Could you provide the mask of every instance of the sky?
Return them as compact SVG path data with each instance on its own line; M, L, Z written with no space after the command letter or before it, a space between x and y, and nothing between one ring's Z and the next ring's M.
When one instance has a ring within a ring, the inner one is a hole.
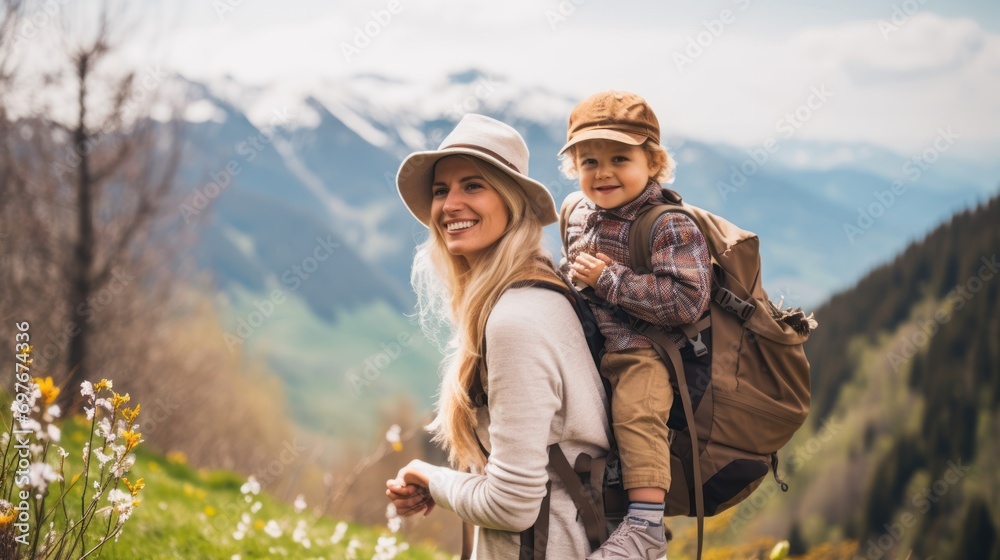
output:
M356 75L378 74L417 83L436 84L449 73L474 68L527 87L536 87L578 99L605 89L630 89L646 98L660 117L664 132L749 147L756 146L791 122L799 139L871 143L905 154L920 154L943 130L956 137L955 152L971 159L993 160L1000 142L1000 1L852 0L837 2L774 0L653 1L649 0L524 0L492 2L461 0L282 1L246 0L150 0L135 10L136 29L128 50L138 64L161 64L194 80L214 81L229 75L239 83L315 90L332 81L349 86Z

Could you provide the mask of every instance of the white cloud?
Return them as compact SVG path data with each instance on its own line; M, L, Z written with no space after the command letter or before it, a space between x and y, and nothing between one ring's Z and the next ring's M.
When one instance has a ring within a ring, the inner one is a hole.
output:
M796 139L868 142L906 153L922 149L940 127L952 126L961 136L956 153L1000 146L1000 135L993 126L1000 114L1000 37L971 19L942 17L924 8L887 34L876 18L806 27L789 22L784 33L758 23L768 7L734 0L714 5L649 4L644 12L633 1L614 5L588 0L526 0L501 3L474 3L456 0L402 1L396 14L389 14L390 0L374 0L324 8L310 4L310 18L299 17L304 6L288 7L289 14L245 3L222 20L202 6L199 25L185 24L166 40L156 56L189 77L215 83L228 74L241 83L281 89L289 98L306 91L326 100L342 91L365 100L370 110L378 112L380 103L397 105L408 102L432 114L450 92L438 90L448 73L475 67L510 81L492 96L496 102L536 89L576 99L606 88L629 89L645 96L658 112L665 132L752 147L777 134L778 122L808 100L813 87L825 86L834 95L795 132ZM673 55L685 52L692 38L705 40L706 22L728 6L735 16L680 70ZM515 99L536 117L560 111L564 102L545 102L546 95ZM377 74L406 82L406 87L353 76ZM564 18L552 26L551 15L562 3ZM345 58L344 43L360 51Z

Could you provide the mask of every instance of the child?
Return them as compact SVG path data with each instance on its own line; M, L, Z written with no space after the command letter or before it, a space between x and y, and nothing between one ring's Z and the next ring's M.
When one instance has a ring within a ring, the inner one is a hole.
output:
M630 506L625 520L589 559L613 558L659 558L665 554L667 537L663 524L664 500L671 480L667 422L673 399L668 369L652 347L652 342L596 303L595 296L621 307L636 318L667 327L696 322L709 307L711 259L707 243L693 220L679 213L667 212L656 221L651 238L653 273L637 275L629 258L628 231L639 210L658 195L661 183L672 177L673 161L659 144L659 122L647 103L639 95L611 91L597 94L577 104L569 117L568 142L562 149L564 174L578 178L586 199L570 215L567 226L567 244L561 270L576 284L594 289L585 291L607 340L600 373L612 384L612 418L622 463L624 488L628 491ZM680 348L688 343L683 334L670 334Z

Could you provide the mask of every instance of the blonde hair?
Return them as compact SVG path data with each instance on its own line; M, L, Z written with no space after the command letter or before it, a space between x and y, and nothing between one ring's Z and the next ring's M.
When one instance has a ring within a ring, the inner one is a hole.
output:
M435 418L427 428L432 432L434 441L440 443L448 453L451 464L460 470L477 469L481 472L486 462L475 435L477 416L468 392L485 359L483 346L487 319L504 291L514 283L527 280L561 283L551 259L542 247L542 224L528 203L526 193L511 176L479 158L458 155L474 166L479 174L499 193L511 217L500 239L477 256L475 268L463 257L451 254L446 248L442 226L431 219L429 238L418 246L411 275L411 282L417 294L417 310L422 330L447 354L442 366L442 382Z
M674 179L674 173L676 166L676 162L662 146L650 139L648 139L641 145L650 164L650 168L658 170L648 177L658 183L672 183ZM578 175L576 156L577 144L567 150L561 157L560 170L564 176L570 179L576 179Z

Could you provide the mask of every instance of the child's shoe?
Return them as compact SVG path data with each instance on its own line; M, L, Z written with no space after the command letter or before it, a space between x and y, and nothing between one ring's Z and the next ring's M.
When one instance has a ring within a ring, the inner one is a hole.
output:
M671 535L662 523L654 524L634 516L628 516L609 537L607 541L589 556L586 560L617 559L642 560L656 560L664 558Z

